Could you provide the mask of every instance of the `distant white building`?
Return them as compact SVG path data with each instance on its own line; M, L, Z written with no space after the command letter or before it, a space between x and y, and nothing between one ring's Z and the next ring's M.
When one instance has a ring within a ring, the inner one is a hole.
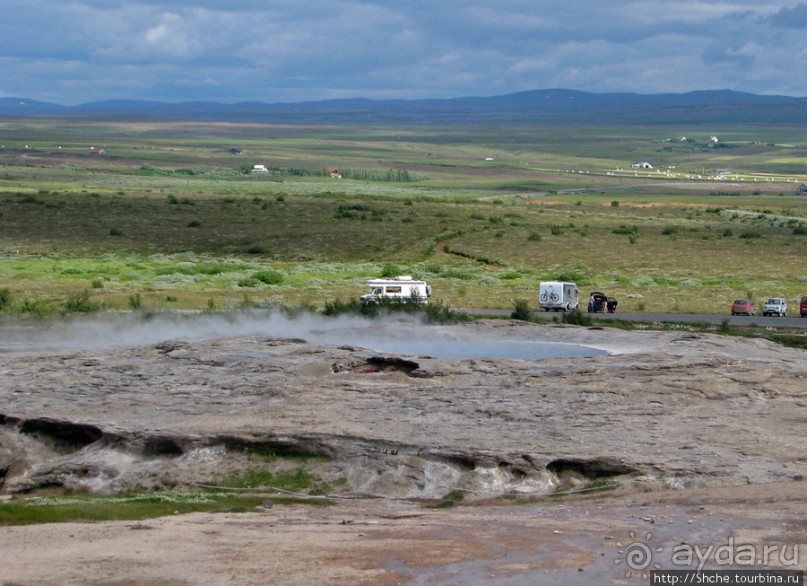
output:
M644 161L641 162L632 164L632 168L649 169L653 169L653 165L648 162Z
M268 173L268 169L262 164L254 164L251 171L253 173Z

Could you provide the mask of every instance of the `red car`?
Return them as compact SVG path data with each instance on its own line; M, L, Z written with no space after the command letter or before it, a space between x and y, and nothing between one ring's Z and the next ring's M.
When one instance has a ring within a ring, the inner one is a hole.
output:
M744 299L734 300L731 310L731 315L747 315L751 316L755 315L755 307L753 302L749 300Z
M805 295L801 297L800 302L800 316L803 317L807 317L807 295Z

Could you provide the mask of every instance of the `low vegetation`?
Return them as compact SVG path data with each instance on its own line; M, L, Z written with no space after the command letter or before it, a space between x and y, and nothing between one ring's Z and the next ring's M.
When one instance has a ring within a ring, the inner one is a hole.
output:
M163 516L196 512L225 512L232 513L254 511L266 497L258 495L236 495L220 492L159 492L101 496L86 494L65 494L46 496L14 496L8 501L0 503L0 525L21 525L41 523L86 522L121 520L141 520Z
M807 255L807 198L794 190L807 179L796 166L784 168L774 162L802 158L807 134L799 128L726 129L720 143L731 145L733 176L705 176L703 170L725 168L723 149L691 148L670 143L667 128L523 128L502 130L451 128L364 129L235 125L140 125L133 123L74 125L57 120L15 121L0 121L5 143L0 156L0 313L38 317L105 310L227 309L244 305L324 307L328 299L359 297L366 278L403 273L430 280L437 300L447 307L510 308L520 299L536 310L537 282L562 277L620 298L620 311L724 312L733 298L750 290L757 300L774 293L793 300L807 289L803 260ZM654 161L654 169L638 172L629 166L634 159ZM89 155L86 144L105 144L105 156ZM250 173L253 163L263 163L270 172ZM229 154L234 142L244 149L239 157Z

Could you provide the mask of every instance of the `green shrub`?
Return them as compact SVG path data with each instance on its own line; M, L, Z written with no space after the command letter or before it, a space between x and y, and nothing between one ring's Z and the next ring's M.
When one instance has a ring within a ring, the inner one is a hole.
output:
M522 299L518 299L514 301L514 308L510 315L511 319L526 321L533 321L533 313L530 308L528 300Z
M130 295L128 300L129 306L132 310L137 310L142 308L142 299L140 293L135 293L137 294Z
M639 230L637 226L632 226L620 225L619 227L612 230L612 233L616 234L625 235L638 235Z
M279 271L275 270L267 270L261 271L252 274L251 277L263 283L271 285L277 285L282 284L285 278L283 274Z
M47 306L44 301L25 298L20 306L19 312L23 314L29 314L38 317L45 317L52 313L53 313Z
M90 291L86 289L82 291L70 296L65 303L64 310L69 313L88 313L96 311L100 309L101 305L90 300Z
M8 308L12 305L13 298L11 292L9 288L2 288L0 291L0 311L4 310Z
M401 271L400 267L394 264L389 263L384 266L381 272L381 278L393 278L401 275Z
M578 308L572 311L566 312L562 315L562 322L568 324L584 326L590 326L593 322L592 318L587 314L580 311Z
M323 310L323 314L327 316L335 316L343 314L359 314L361 311L361 303L359 299L354 298L344 302L340 299L335 299L331 301L326 301Z

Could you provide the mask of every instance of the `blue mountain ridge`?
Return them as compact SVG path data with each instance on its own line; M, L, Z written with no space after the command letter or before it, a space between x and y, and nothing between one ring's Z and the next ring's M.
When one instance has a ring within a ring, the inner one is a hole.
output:
M807 98L751 94L729 90L710 90L676 94L597 93L560 89L546 89L520 92L497 96L410 100L377 100L362 98L316 101L267 103L261 102L222 103L209 101L168 102L136 100L108 100L68 106L21 98L0 98L0 117L23 117L116 118L283 123L336 124L487 124L695 124L807 124Z

